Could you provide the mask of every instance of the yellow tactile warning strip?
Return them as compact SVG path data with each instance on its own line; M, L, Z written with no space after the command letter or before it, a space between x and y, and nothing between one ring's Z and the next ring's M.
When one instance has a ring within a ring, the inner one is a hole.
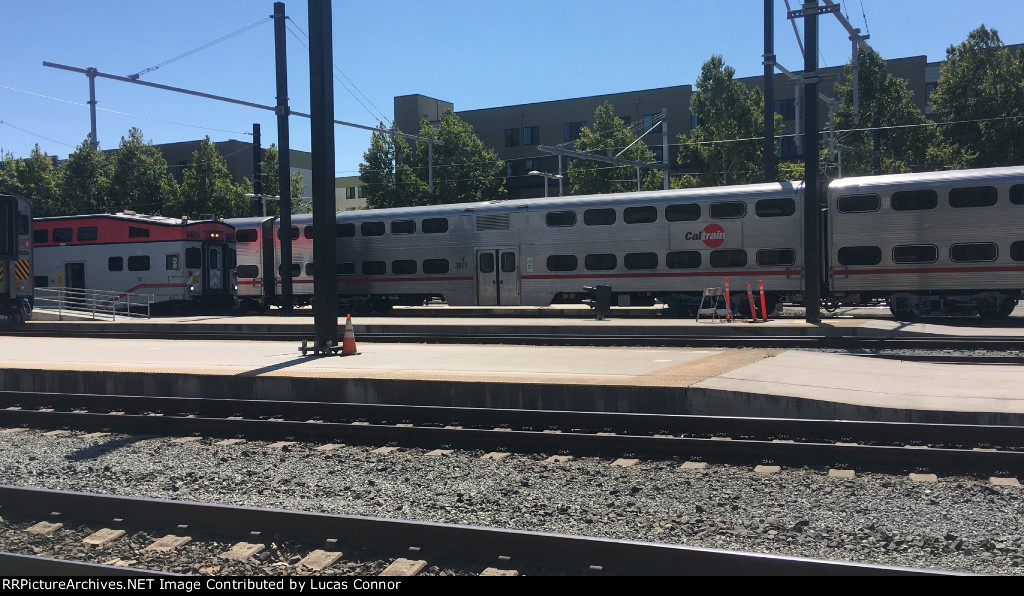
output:
M720 351L703 358L678 364L657 370L650 373L632 378L633 384L646 384L659 385L668 383L674 386L689 386L772 356L776 353L772 350L758 349L742 349L736 350Z

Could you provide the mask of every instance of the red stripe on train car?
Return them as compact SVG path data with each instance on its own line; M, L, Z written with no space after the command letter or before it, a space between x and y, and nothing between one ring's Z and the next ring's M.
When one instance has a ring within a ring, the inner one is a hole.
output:
M935 274L964 273L992 273L1015 272L1020 273L1024 272L1024 266L982 266L978 267L943 267L921 268L877 269L838 269L833 271L833 275L883 275L906 274Z

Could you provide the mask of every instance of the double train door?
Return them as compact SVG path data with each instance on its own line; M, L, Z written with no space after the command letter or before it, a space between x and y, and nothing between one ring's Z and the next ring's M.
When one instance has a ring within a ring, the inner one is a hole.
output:
M477 249L476 253L477 279L477 305L482 306L518 306L520 302L520 281L518 248L492 248L490 249Z

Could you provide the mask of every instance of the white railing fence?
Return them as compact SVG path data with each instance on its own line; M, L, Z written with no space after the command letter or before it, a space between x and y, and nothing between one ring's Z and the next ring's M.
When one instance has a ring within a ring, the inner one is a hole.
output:
M62 320L65 314L77 316L89 315L92 319L143 318L150 318L155 296L151 294L122 294L106 291L75 288L36 288L34 308L55 311Z

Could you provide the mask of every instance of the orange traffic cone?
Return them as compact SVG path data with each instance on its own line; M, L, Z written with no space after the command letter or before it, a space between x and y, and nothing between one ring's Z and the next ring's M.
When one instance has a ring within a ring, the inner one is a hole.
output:
M343 339L341 354L343 356L357 354L357 350L354 333L354 330L350 313L347 318Z

